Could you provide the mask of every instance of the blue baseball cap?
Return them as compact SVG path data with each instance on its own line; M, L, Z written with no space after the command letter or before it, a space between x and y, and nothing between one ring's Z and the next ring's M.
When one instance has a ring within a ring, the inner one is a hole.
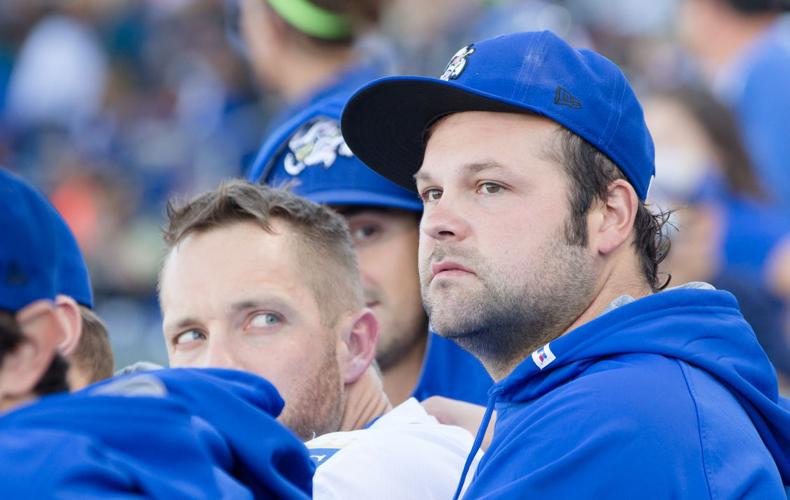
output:
M423 211L422 203L415 193L395 184L367 167L351 151L346 144L341 133L339 121L345 99L328 99L319 102L290 119L271 136L261 148L247 178L252 182L259 182L278 187L287 187L294 193L319 204L365 206L402 209L412 211Z
M408 189L414 189L413 175L421 166L425 148L425 133L436 120L449 114L468 111L485 111L519 113L528 112L545 116L585 139L613 161L631 183L640 199L645 199L655 171L653 142L644 120L642 109L631 86L618 66L594 51L573 48L550 31L509 34L466 46L454 54L441 78L409 76L382 78L362 87L351 97L342 114L342 132L351 150L366 164L390 180Z
M12 312L16 312L33 302L44 299L53 300L57 293L58 278L57 274L58 244L56 221L54 210L44 196L22 179L0 168L0 242L0 309Z
M93 309L93 293L88 269L75 237L63 218L52 208L56 221L56 236L58 240L60 251L58 262L58 283L57 288L58 294L66 295L73 298L78 303L89 308Z

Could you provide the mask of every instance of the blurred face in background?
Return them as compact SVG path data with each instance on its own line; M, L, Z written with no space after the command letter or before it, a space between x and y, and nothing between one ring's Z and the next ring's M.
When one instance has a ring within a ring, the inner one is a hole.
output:
M256 78L261 85L269 87L276 86L276 79L275 74L279 66L283 51L274 30L272 14L265 4L266 0L239 0L239 28L247 53L248 59Z
M427 333L427 320L421 302L417 260L419 233L419 214L410 211L394 209L341 207L337 210L346 217L359 266L366 303L375 313L380 325L380 336L375 358L384 372L399 361L418 344L425 341Z
M723 223L718 210L709 204L695 199L697 193L716 171L718 161L705 131L702 126L681 103L668 98L656 97L644 101L644 106L646 121L652 133L656 149L656 176L650 194L649 202L665 210L673 209L672 221L676 228L671 228L672 250L661 266L663 272L671 273L674 283L712 280L723 262L718 250L723 234Z
M221 367L253 372L271 381L286 401L280 420L304 440L339 428L344 398L343 363L345 348L340 331L346 325L341 317L334 326L327 324L294 250L295 241L286 223L272 220L273 235L252 222L244 222L189 235L174 247L167 259L160 282L164 332L170 365L174 367Z

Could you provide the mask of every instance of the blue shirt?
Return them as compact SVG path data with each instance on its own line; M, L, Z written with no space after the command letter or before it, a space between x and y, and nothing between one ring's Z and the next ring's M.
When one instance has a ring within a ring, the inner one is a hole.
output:
M535 352L492 388L491 404L497 409L497 419L491 443L466 494L467 498L526 498L538 494L544 498L786 498L784 485L790 484L790 403L779 396L774 370L739 311L735 298L727 292L712 290L678 289L658 293L619 307L566 334Z
M721 97L733 107L744 135L745 142L764 189L771 194L772 200L790 215L790 141L788 137L788 118L790 114L790 30L790 17L784 16L756 41L729 70L718 86Z
M92 386L76 394L48 397L0 417L0 495L4 498L280 498L305 499L311 496L314 467L303 444L275 419L284 404L272 385L253 374L219 369L173 369L135 374Z

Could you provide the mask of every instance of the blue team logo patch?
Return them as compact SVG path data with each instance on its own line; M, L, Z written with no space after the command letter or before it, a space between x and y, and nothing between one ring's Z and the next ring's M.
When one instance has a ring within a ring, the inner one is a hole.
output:
M320 466L340 450L336 448L317 448L313 449L309 449L310 458L314 462L316 466Z
M553 353L550 348L550 344L547 344L532 353L532 360L541 371L543 369L556 359L555 355Z
M293 176L298 176L305 168L319 165L327 169L331 167L339 156L352 157L352 152L343 139L338 121L327 118L318 118L317 120L310 122L297 131L288 143L288 152L284 159L284 168L287 173Z
M440 79L445 81L454 80L458 78L464 70L466 68L468 56L475 52L473 45L467 45L454 54L450 60L444 72L440 77Z

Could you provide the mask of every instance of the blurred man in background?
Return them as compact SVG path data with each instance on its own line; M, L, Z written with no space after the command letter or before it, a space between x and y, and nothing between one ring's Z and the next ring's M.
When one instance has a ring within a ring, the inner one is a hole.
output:
M644 100L645 117L656 144L656 178L648 201L664 209L675 208L672 228L666 232L672 240L672 251L661 266L672 278L673 282L705 281L731 292L737 297L744 316L752 326L780 376L780 382L790 374L790 339L786 317L790 294L781 284L790 282L790 219L773 209L747 153L732 112L704 88L682 87L653 95Z
M260 374L273 382L287 402L280 420L306 442L319 466L314 482L316 498L446 498L452 494L473 437L461 428L440 425L412 398L393 408L383 391L380 378L372 365L378 338L378 324L373 313L365 305L354 253L344 220L332 211L284 191L240 182L230 182L179 207L170 206L166 238L169 250L161 272L160 289L164 332L171 366L234 368Z
M790 169L787 165L787 159L790 155L790 143L787 139L787 118L790 114L790 51L790 18L781 14L790 10L790 4L784 0L682 0L679 17L680 38L701 63L703 72L713 90L736 114L748 151L755 166L762 188L768 193L770 201L782 210L785 215L790 214Z
M234 13L230 13L232 24L237 24L249 62L261 86L280 97L286 105L270 123L272 130L284 124L304 110L309 105L330 97L348 97L357 87L389 71L390 63L386 54L366 52L360 43L364 36L379 19L385 2L378 0L241 0L233 20Z

